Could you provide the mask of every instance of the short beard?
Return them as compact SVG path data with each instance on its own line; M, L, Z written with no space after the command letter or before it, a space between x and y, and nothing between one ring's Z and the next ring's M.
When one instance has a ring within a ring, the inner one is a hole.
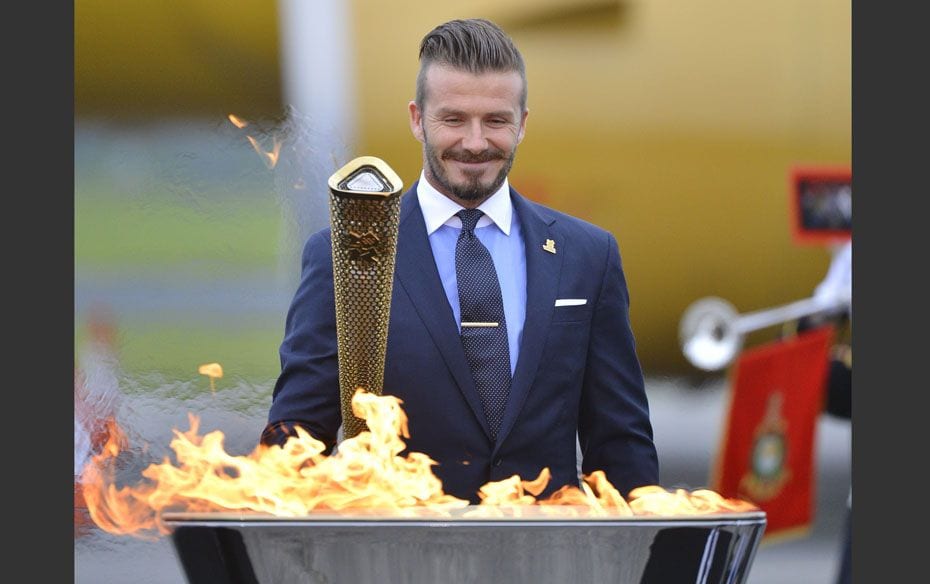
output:
M450 180L440 162L440 157L429 142L424 128L424 151L427 164L431 176L442 190L451 194L459 200L470 202L482 202L495 193L503 183L512 167L516 151L516 147L508 155L500 149L490 149L478 154L451 150L443 153L441 158L469 162L477 162L504 159L505 163L495 178L489 186L481 185L480 176L467 176L467 184L453 184Z

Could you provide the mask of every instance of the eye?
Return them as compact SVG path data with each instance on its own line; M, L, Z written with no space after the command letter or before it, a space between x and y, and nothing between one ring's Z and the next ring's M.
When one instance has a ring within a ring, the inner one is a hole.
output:
M454 116L450 116L443 118L443 123L447 124L448 125L459 125L462 123L462 119L458 117Z
M508 121L504 119L494 118L487 121L488 125L495 128L499 128L507 125Z

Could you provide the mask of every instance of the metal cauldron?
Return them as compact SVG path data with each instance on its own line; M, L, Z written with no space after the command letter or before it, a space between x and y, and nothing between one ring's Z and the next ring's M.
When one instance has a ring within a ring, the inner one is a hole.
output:
M450 517L401 518L366 515L321 515L293 518L227 513L177 513L164 515L177 554L190 584L312 583L391 584L503 582L510 583L732 584L744 583L765 527L764 511L680 517L558 518L538 514L512 518L461 518L465 509Z

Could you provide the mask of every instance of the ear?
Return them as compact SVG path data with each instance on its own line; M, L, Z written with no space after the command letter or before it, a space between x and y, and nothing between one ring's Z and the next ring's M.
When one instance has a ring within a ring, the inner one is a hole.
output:
M423 128L422 125L422 113L417 106L415 101L410 101L408 105L410 128L415 138L420 142L424 142Z
M517 138L517 145L523 140L525 134L526 126L526 121L529 113L528 109L523 111L520 122L520 125Z

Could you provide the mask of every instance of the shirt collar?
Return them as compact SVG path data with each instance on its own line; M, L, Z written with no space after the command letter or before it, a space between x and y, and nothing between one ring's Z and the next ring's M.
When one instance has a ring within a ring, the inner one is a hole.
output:
M461 221L455 214L464 208L434 188L425 177L425 173L422 170L417 187L417 196L429 236L442 225L447 225L457 228L461 228ZM480 227L494 223L504 234L509 236L513 209L509 193L509 180L505 177L504 181L496 192L478 207L484 214L477 223L476 227Z

